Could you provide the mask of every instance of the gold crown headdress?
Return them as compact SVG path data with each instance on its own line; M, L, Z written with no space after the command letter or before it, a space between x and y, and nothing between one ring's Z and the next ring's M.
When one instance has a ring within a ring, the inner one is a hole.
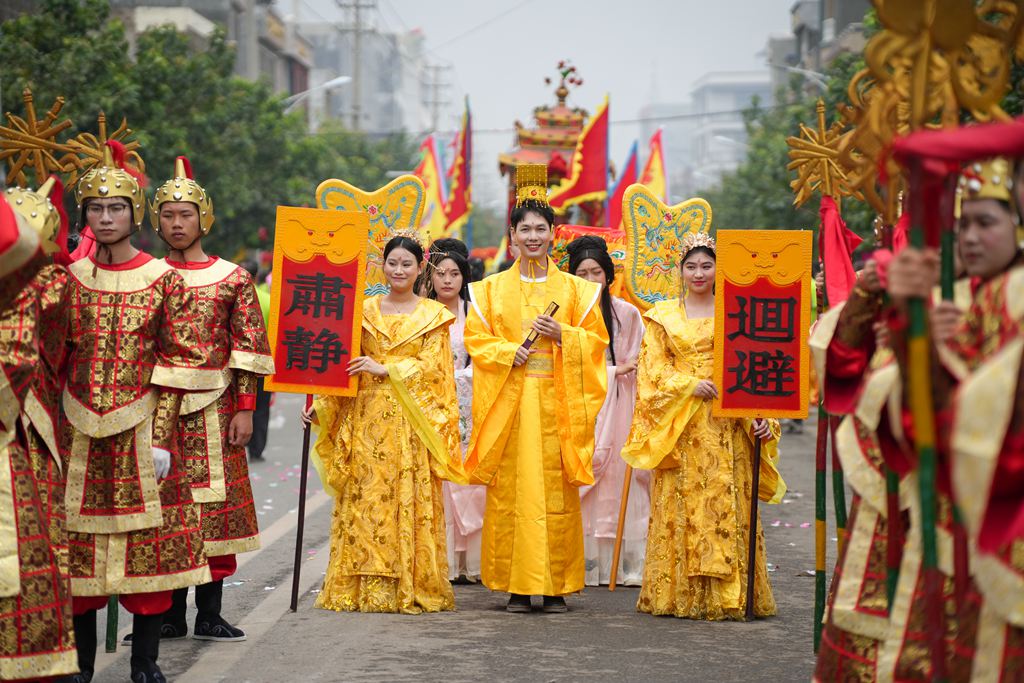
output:
M705 247L716 253L716 244L714 238L705 232L688 232L683 238L681 243L682 249L682 258L684 259L689 252L698 247Z
M195 204L199 212L200 231L202 236L208 235L215 220L212 200L206 190L194 180L191 166L187 158L179 155L175 160L174 177L168 180L156 190L150 209L151 224L156 232L160 234L159 219L160 208L164 203L173 202L189 202Z
M520 164L516 167L516 207L520 206L527 201L532 201L547 206L547 166L543 164Z
M123 159L125 152L124 145L110 139L103 147L103 161L88 171L78 181L75 191L76 204L80 214L87 199L118 197L128 199L131 208L132 223L135 228L140 227L144 217L144 196L138 180L125 168ZM118 158L115 162L115 150Z
M388 233L388 242L392 239L400 237L408 239L416 243L423 251L423 259L429 261L430 252L425 246L422 237L416 227L407 227L405 228L393 228Z

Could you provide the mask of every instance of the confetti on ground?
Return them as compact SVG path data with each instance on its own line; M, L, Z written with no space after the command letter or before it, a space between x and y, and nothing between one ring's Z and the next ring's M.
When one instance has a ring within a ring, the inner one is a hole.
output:
M262 509L267 510L273 510L275 506L271 505L266 505L266 504L262 506Z
M781 526L781 521L779 520L774 520L771 524L770 526L773 527L777 527Z
M811 525L811 523L809 522L805 522L800 524L800 528L809 528Z
M783 504L788 504L794 502L790 499L788 499L784 498L782 501Z
M770 572L774 572L777 570L777 566L772 563L768 563L767 566L767 571Z
M792 524L787 522L787 523L784 524L785 529L786 528L792 528L793 525Z
M275 587L277 586L265 586L264 589L266 591L271 591L277 588Z
M800 576L815 576L816 573L815 570L804 570L803 573L797 575Z
M797 546L796 545L796 543L789 543L788 546L793 547Z

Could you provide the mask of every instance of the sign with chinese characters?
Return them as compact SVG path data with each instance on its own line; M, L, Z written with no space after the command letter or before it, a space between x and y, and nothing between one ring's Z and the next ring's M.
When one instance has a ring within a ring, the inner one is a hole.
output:
M717 232L715 310L714 381L719 389L719 397L714 401L713 415L723 417L748 417L805 418L808 413L810 297L813 233L809 231L763 230L722 230Z
M327 210L279 206L277 210L276 231L272 277L269 335L277 372L267 379L267 390L308 394L355 395L358 382L345 371L349 360L359 355L367 246L370 218L365 212Z

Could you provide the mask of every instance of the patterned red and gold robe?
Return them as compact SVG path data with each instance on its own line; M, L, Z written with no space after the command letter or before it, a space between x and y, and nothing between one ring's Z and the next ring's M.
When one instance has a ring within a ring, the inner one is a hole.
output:
M183 398L179 431L182 453L189 474L194 500L200 504L205 546L209 557L218 557L254 550L259 547L259 530L244 447L229 445L228 427L237 410L254 410L257 376L272 374L274 369L263 318L252 279L247 271L227 260L211 257L201 264L166 261L180 273L196 301L199 326L210 334L208 367L222 374L225 386L212 391L188 393ZM221 578L219 566L211 567L215 580Z
M943 594L946 619L946 665L949 680L1017 680L1024 667L1024 517L1024 396L1019 369L1024 340L1021 335L1024 318L1024 261L1020 258L1011 268L977 287L957 334L947 345L936 346L932 380L939 448L937 536L939 568L944 577ZM930 680L934 678L926 647L927 608L921 566L920 534L911 532L907 537L893 609L890 634L879 658L879 669L897 680ZM961 558L967 571L956 570L954 506L960 514L967 537ZM894 348L904 350L905 323L897 316L893 324ZM911 443L912 425L907 409L901 409L902 420L893 420L894 429L904 432ZM911 507L911 527L918 526L917 494ZM906 367L906 357L900 356L900 367Z
M194 298L178 274L164 262L141 253L128 262L108 267L88 257L68 267L70 315L68 369L62 400L66 420L62 427L61 449L66 469L66 510L73 595L97 596L165 591L210 581L199 518L177 442L177 422L183 391L216 390L223 386L222 374L207 369L208 354L199 329ZM154 446L171 451L171 474L157 482L152 454Z
M0 415L5 428L0 428L0 676L1 680L46 678L77 672L78 668L72 625L72 607L69 581L58 550L65 546L61 510L63 494L62 479L54 454L47 449L29 415L39 417L41 385L57 376L47 373L46 365L55 349L52 342L62 343L59 329L52 337L48 325L61 324L63 290L66 275L60 267L43 266L0 313Z

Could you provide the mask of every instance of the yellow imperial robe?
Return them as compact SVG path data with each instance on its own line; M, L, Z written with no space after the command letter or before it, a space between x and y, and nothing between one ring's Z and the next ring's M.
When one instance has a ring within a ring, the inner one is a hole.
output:
M745 608L753 445L751 420L711 417L711 402L693 395L698 382L712 378L714 318L688 319L680 301L673 299L658 303L644 315L649 322L638 361L638 395L631 435L621 454L628 464L641 469L653 469L651 508L643 583L637 607L639 611L685 618L715 620L744 618ZM764 443L761 450L759 500L778 503L787 489L777 469L779 424L771 419L772 438ZM762 527L758 521L755 563L754 613L758 616L774 615L776 608L768 577Z
M387 377L360 374L358 393L353 397L319 396L314 402L319 431L313 458L326 489L335 497L329 566L316 607L341 611L421 613L454 609L454 596L448 577L442 479L465 484L458 425L458 409L448 328L455 317L439 302L422 298L412 314L382 315L379 296L364 299L361 352L388 368Z
M561 272L550 259L545 276L532 280L521 277L518 261L508 270L470 285L471 307L465 329L465 346L474 363L473 430L465 464L472 483L488 485L481 549L481 580L491 590L528 595L562 595L583 589L585 575L582 521L578 487L595 483L592 470L595 421L605 398L607 378L604 355L609 340L598 305L600 286ZM536 351L525 365L513 368L514 355L529 333L533 323L552 301L560 305L554 317L562 326L561 346L539 336L533 347Z

